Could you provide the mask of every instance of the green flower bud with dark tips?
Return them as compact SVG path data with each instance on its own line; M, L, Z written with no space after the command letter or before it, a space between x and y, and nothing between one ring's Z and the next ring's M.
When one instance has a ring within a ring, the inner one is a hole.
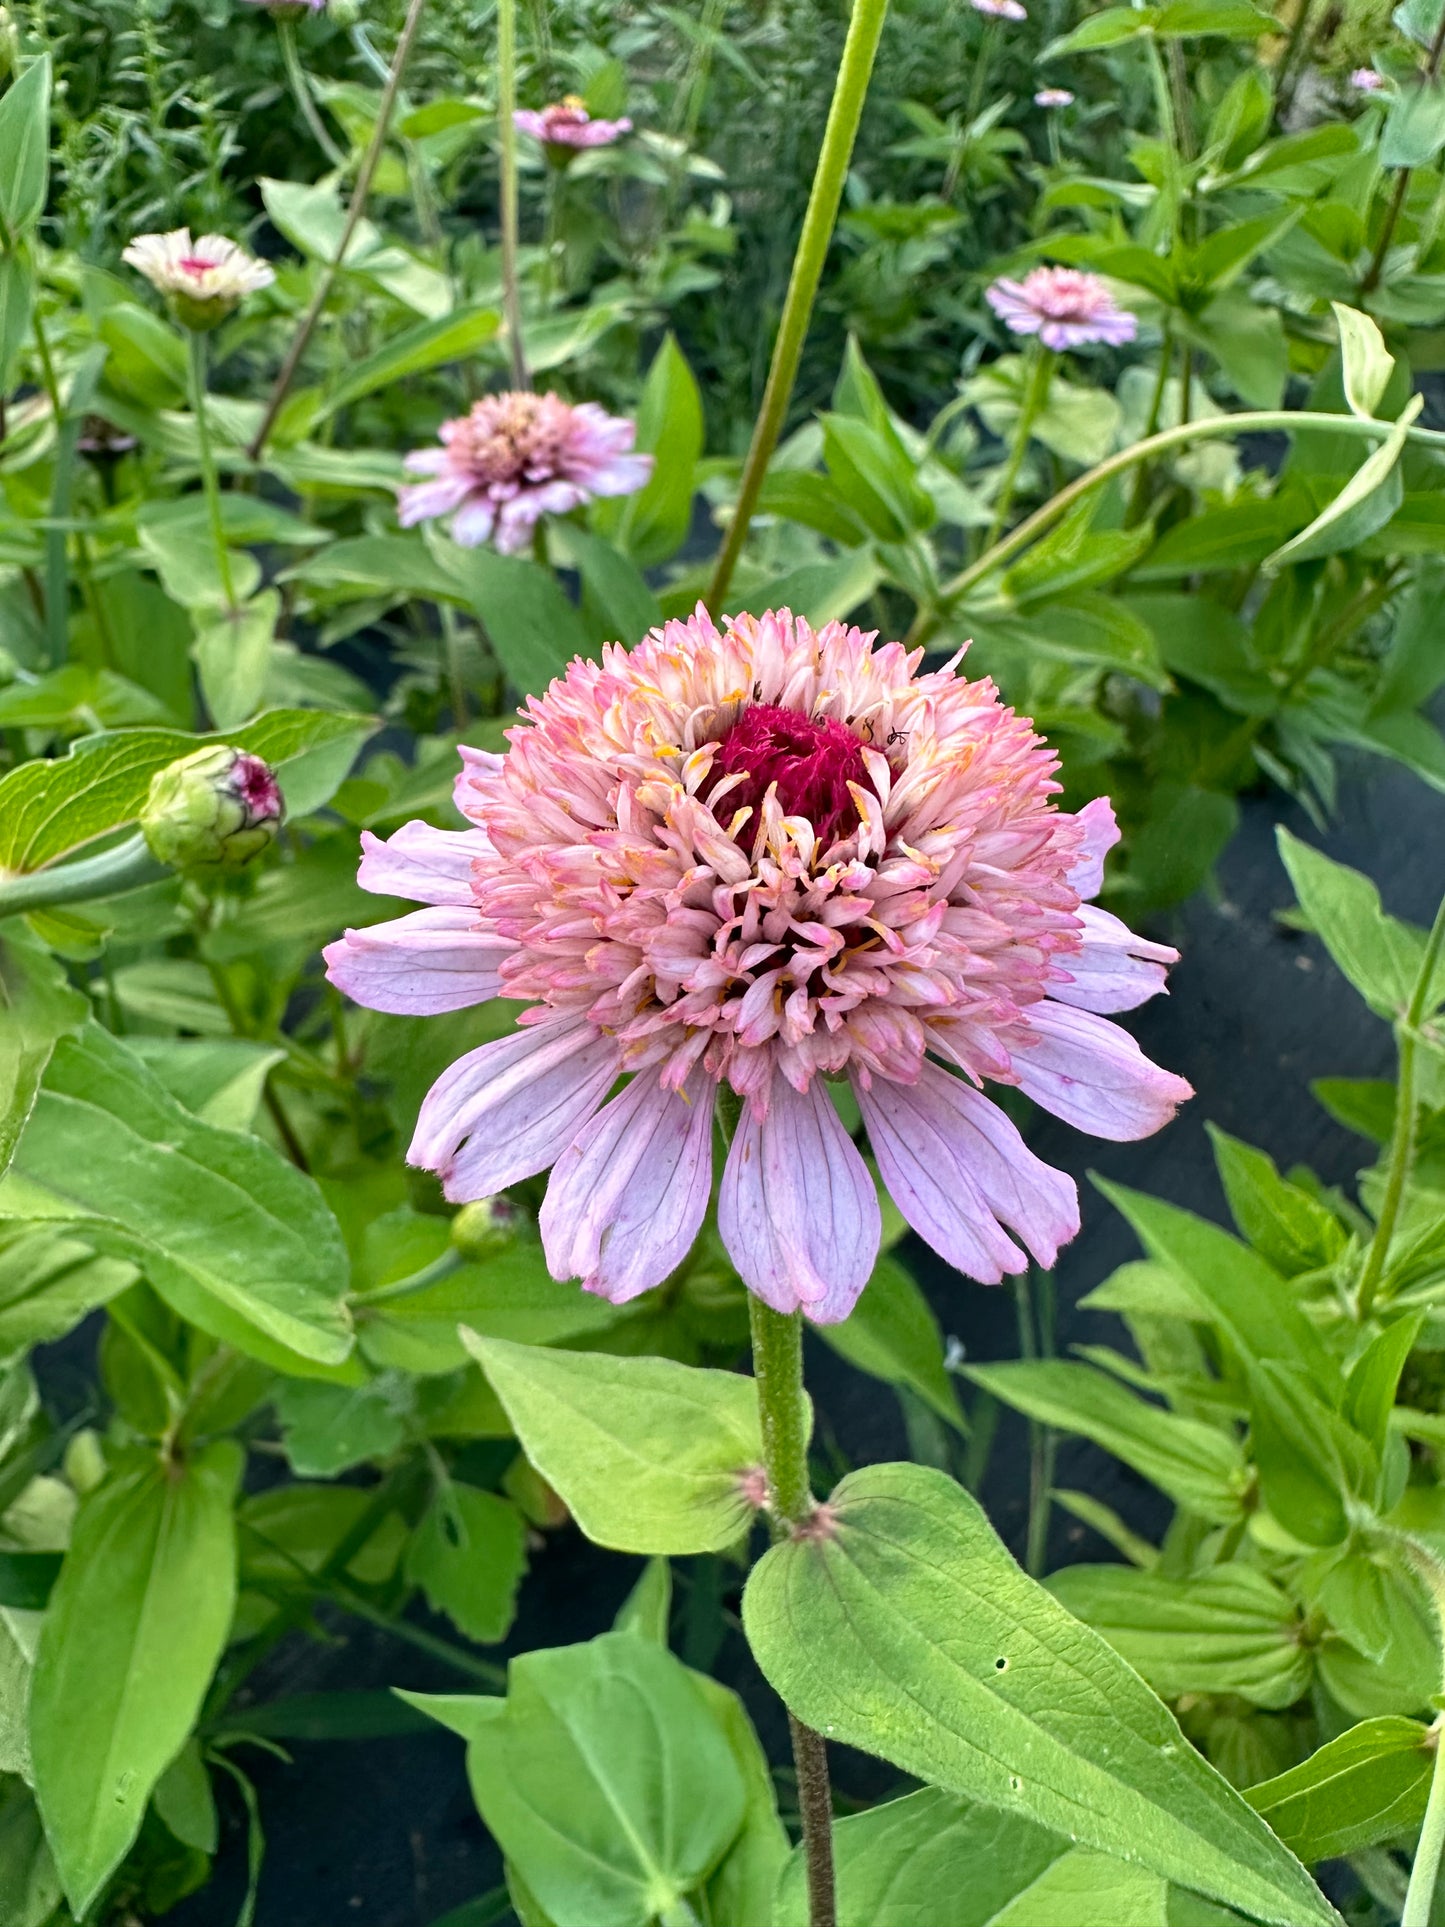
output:
M240 869L275 839L284 814L283 797L272 770L260 757L226 745L202 748L155 774L139 824L152 856L176 869Z
M494 1256L514 1241L520 1220L517 1207L503 1194L466 1204L453 1218L451 1226L452 1247L464 1258L475 1261Z

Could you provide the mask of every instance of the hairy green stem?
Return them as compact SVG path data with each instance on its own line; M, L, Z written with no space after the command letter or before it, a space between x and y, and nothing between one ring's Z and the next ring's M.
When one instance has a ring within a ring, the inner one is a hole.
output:
M1394 432L1395 424L1366 418L1320 412L1275 410L1246 412L1182 422L1121 450L1074 480L942 586L935 606L920 609L906 639L910 648L930 638L953 603L1041 536L1087 494L1137 464L1195 440L1255 432L1286 431L1314 428L1364 438L1384 438ZM1405 441L1445 449L1445 432L1411 427L1406 430Z
M394 53L371 138L362 161L335 254L322 271L311 300L291 342L248 453L251 461L258 461L271 434L305 352L343 264L353 236L363 213L387 138L401 82L424 12L425 0L410 0L403 28Z
M837 214L889 0L854 0L853 10L790 277L762 401L742 473L738 497L706 598L709 609L718 614L748 533L770 459L784 424Z
M100 854L0 881L0 918L118 894L158 881L173 873L151 855L140 831Z
M283 10L277 13L277 25L284 64L294 99L311 134L333 167L344 168L346 157L332 138L322 119L297 50L294 21Z
M1372 1309L1402 1205L1415 1151L1416 1071L1419 1026L1429 1010L1431 994L1445 938L1445 897L1437 910L1407 1008L1397 1024L1398 1070L1395 1111L1385 1193L1357 1288L1356 1315L1362 1322Z
M1005 524L1019 474L1030 444L1035 424L1046 403L1055 357L1052 350L1036 342L1031 358L1009 456L996 498L986 546L992 546L997 540Z
M192 407L197 431L201 476L220 581L228 610L234 611L237 606L230 556L225 534L218 476L210 438L207 405L207 363L205 334L194 330L189 333L189 365Z
M500 209L503 305L509 342L513 385L518 390L529 389L531 382L525 352L521 310L518 253L519 231L519 205L516 124L516 53L515 0L498 0L498 126L501 180Z

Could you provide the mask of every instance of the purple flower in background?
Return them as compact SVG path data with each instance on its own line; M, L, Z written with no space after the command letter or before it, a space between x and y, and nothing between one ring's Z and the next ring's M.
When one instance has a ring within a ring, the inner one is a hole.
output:
M626 495L642 487L652 471L653 456L634 452L635 426L630 420L612 417L594 402L572 406L556 395L513 390L479 399L466 416L445 422L438 431L442 447L414 452L405 458L408 471L434 478L400 489L399 518L403 526L451 514L451 535L459 545L473 548L489 541L504 554L524 548L543 513L566 513L592 497Z
M583 149L609 145L631 130L632 122L628 117L613 121L591 118L581 98L573 94L538 111L522 109L515 112L514 123L518 130L532 136L551 149Z
M1037 335L1045 347L1059 351L1094 342L1117 346L1135 339L1138 321L1133 314L1118 307L1104 280L1090 272L1064 267L1040 266L1031 271L1021 282L1002 277L986 290L986 300L1014 334Z
M1017 0L969 0L974 10L988 17L1018 21L1027 19L1027 9Z
M1052 87L1039 90L1033 97L1035 106L1046 109L1060 109L1073 104L1075 97L1071 91L1063 88Z
M1366 93L1373 93L1381 90L1385 85L1384 77L1372 68L1362 67L1352 71L1349 77L1350 85L1358 91Z

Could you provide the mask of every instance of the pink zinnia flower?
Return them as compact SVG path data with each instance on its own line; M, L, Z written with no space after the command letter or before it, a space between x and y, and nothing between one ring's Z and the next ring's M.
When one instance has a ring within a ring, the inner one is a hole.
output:
M875 1183L832 1103L828 1079L851 1080L883 1181L910 1224L955 1267L984 1282L1053 1260L1080 1224L1074 1182L1042 1163L979 1087L986 1078L1016 1087L1078 1128L1118 1141L1154 1133L1191 1091L1104 1017L1154 996L1175 956L1091 905L1116 828L1107 800L1068 816L1053 806L1055 756L987 682L918 670L922 655L833 622L817 633L786 611L714 624L702 608L628 648L613 644L530 699L505 757L466 749L456 800L474 827L450 833L414 821L386 842L363 837L362 886L429 905L392 923L348 933L325 952L331 981L372 1009L432 1014L503 996L525 1003L516 1031L459 1059L426 1096L408 1157L440 1174L449 1199L477 1200L552 1166L540 1227L551 1271L619 1303L661 1283L684 1259L704 1220L712 1185L714 1101L725 1083L743 1102L719 1191L718 1230L746 1286L773 1307L830 1323L846 1317L872 1271L881 1235Z
M1016 0L969 0L974 10L988 17L1020 21L1028 19L1026 8Z
M1385 85L1384 77L1374 69L1362 67L1352 71L1349 77L1350 84L1358 91L1371 93L1381 90Z
M405 468L436 479L400 488L399 520L405 528L424 520L452 514L451 535L460 546L477 547L490 539L499 552L512 553L526 546L535 524L544 513L566 513L591 498L631 494L644 484L652 471L653 456L634 452L635 424L612 416L593 402L572 406L555 394L510 391L479 399L466 416L443 423L438 434L443 447L408 454Z
M1071 91L1063 88L1044 88L1034 94L1034 104L1045 109L1060 109L1073 104L1075 97Z
M1118 307L1104 280L1092 273L1065 267L1039 266L1028 273L1022 282L1002 277L986 290L986 300L1014 334L1037 335L1047 348L1060 350L1097 342L1119 345L1135 339L1138 319L1131 313Z
M552 148L581 149L610 145L632 128L632 120L625 118L613 121L592 118L579 96L571 95L538 111L522 109L514 112L514 123L518 130L532 136Z

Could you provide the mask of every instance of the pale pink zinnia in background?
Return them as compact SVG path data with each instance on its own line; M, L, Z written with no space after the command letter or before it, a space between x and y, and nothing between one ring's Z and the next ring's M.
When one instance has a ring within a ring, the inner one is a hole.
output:
M1352 71L1349 77L1350 84L1358 91L1371 93L1381 90L1385 85L1384 77L1374 69L1362 67Z
M1026 8L1017 0L969 0L974 10L988 17L1020 21L1028 19Z
M718 1229L744 1284L773 1307L832 1323L847 1316L873 1269L881 1233L875 1181L833 1104L828 1079L851 1081L883 1182L910 1224L956 1268L983 1282L1052 1262L1080 1224L1074 1182L1041 1162L979 1086L995 1079L1091 1134L1126 1141L1157 1131L1191 1092L1105 1017L1153 997L1176 955L1091 905L1117 827L1106 799L1070 816L1054 807L1056 759L1028 722L1003 706L991 682L918 671L922 655L833 622L818 633L786 611L714 624L702 608L628 648L612 644L529 700L504 756L466 749L455 798L473 827L450 833L413 821L387 841L363 837L362 886L430 906L339 940L325 951L330 979L360 1003L389 1012L436 1014L502 996L525 1004L516 1031L456 1061L425 1097L408 1157L441 1175L448 1198L474 1201L552 1167L539 1225L551 1271L619 1303L661 1283L684 1258L703 1224L712 1185L714 1104L724 1083L743 1101L718 1193Z
M532 136L552 148L582 149L610 145L632 128L632 121L625 117L614 121L592 118L582 100L573 94L538 111L522 109L514 112L514 123L518 130Z
M405 457L405 469L434 479L400 488L399 519L404 528L423 520L452 515L451 536L461 546L474 548L490 540L500 552L511 553L525 547L543 513L564 514L592 497L627 495L642 487L652 471L653 456L633 451L635 424L628 419L612 417L595 403L569 404L556 395L513 391L482 397L465 416L444 422L438 432L442 447L414 452Z
M203 235L193 240L188 228L136 237L123 250L122 259L137 270L174 305L187 325L211 326L230 312L244 296L268 286L275 280L274 269L246 253L237 243L218 235Z
M1063 108L1073 104L1076 96L1070 91L1063 88L1044 88L1034 94L1034 104L1045 109L1054 109Z
M1037 335L1046 347L1058 351L1089 343L1124 344L1134 339L1138 328L1135 315L1118 307L1106 283L1097 275L1067 267L1037 266L1020 281L1001 278L986 290L986 300L1014 334Z

